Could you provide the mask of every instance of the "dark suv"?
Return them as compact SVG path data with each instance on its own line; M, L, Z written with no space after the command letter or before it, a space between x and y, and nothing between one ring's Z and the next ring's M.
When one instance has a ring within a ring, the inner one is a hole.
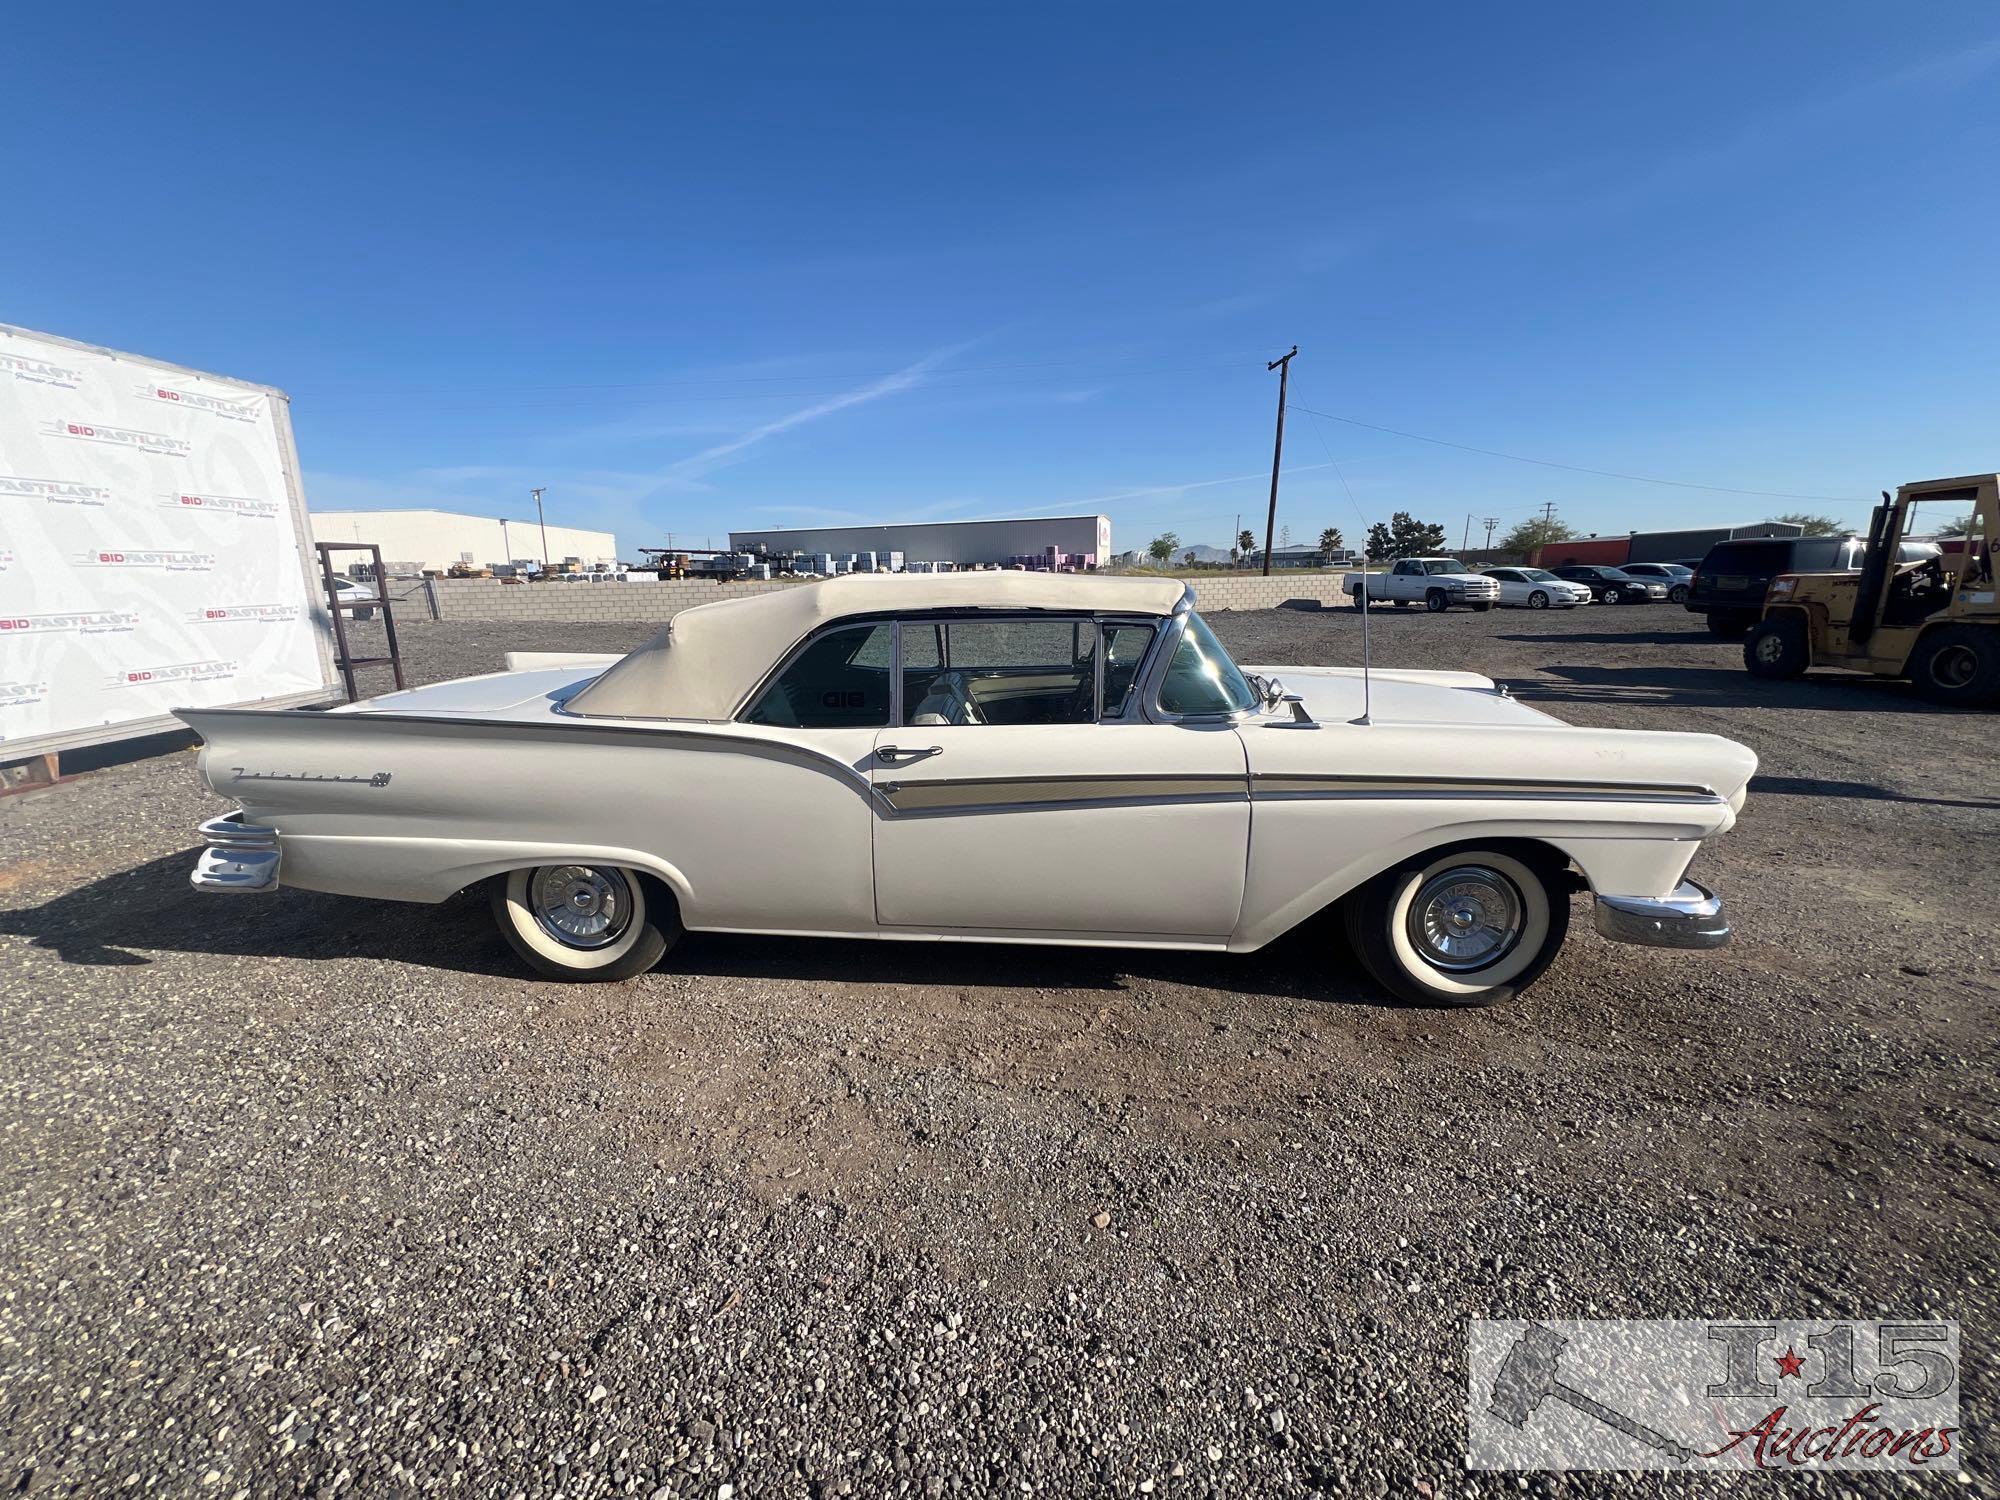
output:
M1711 633L1722 638L1737 638L1762 616L1767 590L1773 578L1787 573L1858 571L1865 548L1865 538L1850 535L1831 537L1764 538L1725 540L1710 548L1697 569L1684 607L1705 616ZM1940 555L1932 543L1905 542L1899 546L1899 564Z

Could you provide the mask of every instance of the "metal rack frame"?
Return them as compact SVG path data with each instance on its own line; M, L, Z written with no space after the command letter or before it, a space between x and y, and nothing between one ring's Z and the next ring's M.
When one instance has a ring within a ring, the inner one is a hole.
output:
M397 691L406 687L386 573L378 544L317 541L315 545L320 562L325 593L332 621L336 647L334 665L339 669L349 703L359 700L354 669L388 665L393 673ZM338 592L331 554L337 551L363 551L370 554L372 578L377 598L370 600L342 600ZM352 657L345 627L348 613L361 608L380 608L389 651L386 656Z

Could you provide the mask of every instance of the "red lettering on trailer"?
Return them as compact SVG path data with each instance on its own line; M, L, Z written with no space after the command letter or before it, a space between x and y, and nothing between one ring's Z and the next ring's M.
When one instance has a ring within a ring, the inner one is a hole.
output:
M70 434L75 435L96 436L94 427L72 423L68 423L67 430Z

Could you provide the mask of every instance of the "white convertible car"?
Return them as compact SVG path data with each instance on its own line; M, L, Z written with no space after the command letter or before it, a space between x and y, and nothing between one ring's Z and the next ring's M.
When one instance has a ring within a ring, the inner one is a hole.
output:
M511 654L507 671L390 694L328 711L204 709L180 715L205 740L200 774L242 809L206 823L195 887L210 891L312 890L432 904L486 882L500 928L526 964L556 978L623 979L655 966L684 929L757 934L1104 945L1249 952L1338 903L1358 958L1385 988L1411 1003L1485 1004L1527 986L1552 961L1567 931L1572 890L1593 890L1597 928L1612 939L1682 948L1718 947L1729 935L1718 899L1684 876L1701 840L1731 827L1757 761L1744 746L1714 736L1570 727L1469 673L1376 670L1369 685L1352 669L1236 666L1175 580L987 573L835 579L691 608L625 657Z

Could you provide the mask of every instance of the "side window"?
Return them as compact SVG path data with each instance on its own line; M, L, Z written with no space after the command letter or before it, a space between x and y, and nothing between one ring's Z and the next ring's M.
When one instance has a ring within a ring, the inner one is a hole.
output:
M1095 716L1097 626L1091 618L915 621L904 623L904 713L910 725L1093 723Z
M1422 571L1419 565L1404 560L1396 563L1392 571L1396 575L1408 576Z
M799 728L851 728L884 727L889 723L892 643L892 629L886 622L834 629L813 640L790 662L744 715L745 722Z
M1122 717L1128 708L1136 683L1137 674L1155 635L1155 626L1135 624L1106 624L1103 628L1104 672L1102 718L1111 719Z

